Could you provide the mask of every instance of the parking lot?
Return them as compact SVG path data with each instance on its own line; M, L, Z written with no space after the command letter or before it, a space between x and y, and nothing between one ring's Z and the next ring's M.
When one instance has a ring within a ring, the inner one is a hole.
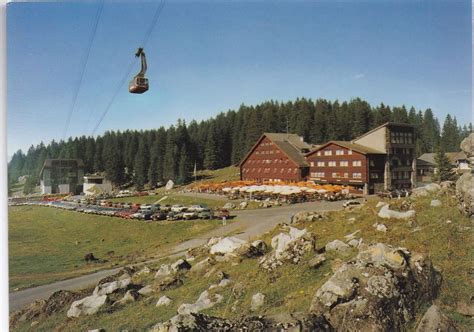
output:
M211 209L203 205L198 204L187 206L179 204L172 205L146 204L115 202L104 200L97 200L81 198L75 198L70 200L64 200L44 201L38 200L12 204L10 205L30 205L50 207L90 214L95 214L128 219L148 221L172 221L223 218L230 218L231 216L228 210L224 209Z

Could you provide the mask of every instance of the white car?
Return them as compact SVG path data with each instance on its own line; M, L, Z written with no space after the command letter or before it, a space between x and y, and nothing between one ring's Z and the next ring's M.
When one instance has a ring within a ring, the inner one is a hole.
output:
M182 205L176 204L171 207L171 211L174 212L178 213L186 211L187 209L186 207Z
M193 205L189 207L188 210L189 211L202 212L207 210L209 209L201 205Z

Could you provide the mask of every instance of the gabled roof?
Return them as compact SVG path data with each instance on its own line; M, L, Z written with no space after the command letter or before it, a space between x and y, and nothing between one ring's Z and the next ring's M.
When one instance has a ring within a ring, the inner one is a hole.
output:
M421 165L431 164L432 165L436 165L436 159L435 161L436 153L424 153L424 154L417 158L417 162ZM466 159L466 154L462 151L458 151L460 152L446 152L445 154L452 164L455 164L457 160L462 160Z
M389 126L398 126L411 127L415 127L414 125L405 123L389 122L387 122L383 124L364 133L358 137L357 137L350 141L353 142L376 131L380 129L381 128Z
M307 167L308 165L305 159L305 153L311 150L311 146L303 141L302 137L295 134L277 133L263 133L262 135L239 164L240 167L248 158L253 152L263 139L265 137L272 141L275 145L295 163L300 167Z
M362 145L350 142L351 141L329 141L318 148L314 150L307 154L306 153L306 157L307 157L322 149L331 144L333 144L352 150L360 153L365 155L368 154L385 154L385 153L369 147Z

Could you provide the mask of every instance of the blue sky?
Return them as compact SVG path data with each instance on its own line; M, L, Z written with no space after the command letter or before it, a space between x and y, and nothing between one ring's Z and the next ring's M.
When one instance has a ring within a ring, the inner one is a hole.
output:
M142 95L130 95L124 83L97 132L101 133L108 129L146 129L173 124L178 119L206 119L228 109L236 109L241 103L256 104L270 99L284 101L299 97L347 100L358 96L373 104L406 105L421 109L431 108L441 121L448 113L455 115L460 123L466 123L472 119L471 102L471 5L469 1L341 1L174 1L168 0L146 46L149 69L150 91ZM26 150L30 145L63 138L63 132L78 84L99 3L95 1L69 2L10 2L7 9L8 65L8 155L20 148ZM126 72L151 22L159 1L108 1L104 5L67 136L90 135ZM133 73L139 70L137 61Z

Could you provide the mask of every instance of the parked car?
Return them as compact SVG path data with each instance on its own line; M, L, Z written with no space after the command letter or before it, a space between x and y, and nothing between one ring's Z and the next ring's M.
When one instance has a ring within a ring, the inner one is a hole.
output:
M181 212L174 212L172 211L168 213L166 219L172 221L179 220L183 219L181 218L183 217Z
M140 211L147 211L154 212L160 209L160 205L158 204L142 204L140 207Z
M230 217L230 213L229 210L225 209L219 209L217 212L217 217L220 218L228 218Z
M183 212L187 210L187 208L185 206L178 204L171 206L171 211L174 212Z
M171 206L169 205L162 205L161 207L160 205L160 210L164 212L170 212L171 210Z
M137 203L133 203L131 206L131 209L137 210L138 212L139 208L140 210L141 204Z
M209 210L204 210L200 212L198 212L198 218L203 219L211 219L215 216L214 215L213 211L208 209Z
M208 208L203 206L204 205L193 205L188 208L188 211L201 212L207 210L208 210Z
M158 221L159 220L166 220L167 216L167 213L163 212L164 211L160 211L155 213L151 216L152 220Z
M190 220L198 218L198 216L196 212L192 211L186 211L188 212L183 212L182 215L183 219L188 220Z

